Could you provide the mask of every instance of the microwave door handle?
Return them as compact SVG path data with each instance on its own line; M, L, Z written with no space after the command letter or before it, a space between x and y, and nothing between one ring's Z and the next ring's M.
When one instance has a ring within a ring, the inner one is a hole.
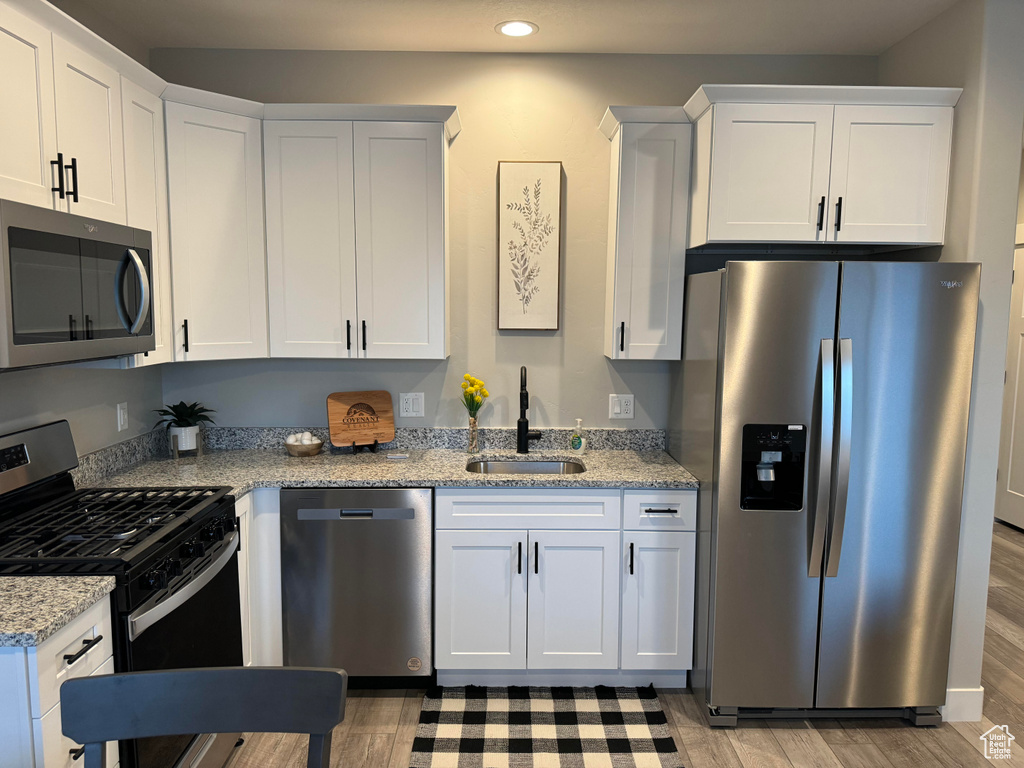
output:
M838 399L839 403L839 431L836 452L837 475L832 502L831 527L826 564L826 577L837 577L845 525L849 490L852 434L853 374L852 339L839 339L839 358L840 370Z
M134 249L128 248L127 253L136 271L139 283L140 296L139 303L139 312L129 330L132 335L137 335L148 316L150 309L150 303L151 299L148 273L141 258Z
M228 564L238 548L239 535L236 530L226 539L227 545L215 560L177 592L168 598L150 608L131 614L128 618L128 640L133 641L149 628L172 612L205 587Z
M114 278L114 303L119 320L124 329L130 333L133 326L133 322L128 313L128 310L125 302L123 289L125 276L130 262L132 262L127 252L119 265Z
M820 578L824 551L832 475L832 461L835 412L834 408L835 388L834 361L834 340L822 338L820 348L820 363L821 389L819 407L820 438L818 467L817 490L814 502L813 519L808 574L808 578Z

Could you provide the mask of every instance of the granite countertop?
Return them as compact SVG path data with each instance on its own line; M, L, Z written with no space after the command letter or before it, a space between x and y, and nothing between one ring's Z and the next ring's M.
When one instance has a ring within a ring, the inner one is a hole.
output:
M115 584L114 576L4 576L0 577L0 647L36 647L111 592Z
M664 451L603 450L589 451L581 457L572 456L564 451L532 450L528 456L518 456L513 452L485 451L475 455L448 449L416 449L404 451L408 459L387 459L387 452L351 454L323 452L319 456L302 458L290 457L283 448L277 450L234 450L209 452L201 457L150 460L104 478L97 484L105 486L230 486L237 496L262 487L398 487L631 488L695 489L698 481ZM587 471L573 475L486 475L465 471L467 460L517 459L582 461Z

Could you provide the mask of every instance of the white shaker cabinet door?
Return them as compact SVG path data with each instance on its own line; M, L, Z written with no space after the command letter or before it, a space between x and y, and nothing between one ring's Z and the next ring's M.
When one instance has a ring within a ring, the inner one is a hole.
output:
M354 124L354 177L359 355L371 358L414 359L443 359L446 355L446 295L444 129L441 123L359 122Z
M56 186L59 173L51 163L57 161L57 140L54 104L51 32L5 5L0 5L0 138L0 197L43 207L53 207L58 195L50 189Z
M942 243L944 232L953 111L951 107L885 106L840 106L835 107L830 203L830 239L840 242L873 243Z
M618 178L617 189L613 189L612 234L610 238L608 298L611 320L606 330L606 355L613 359L679 360L681 356L685 259L687 236L691 135L690 124L653 124L623 123L613 147L617 149L618 168L613 170L613 178Z
M826 241L833 106L798 104L740 104L724 103L714 105L710 183L708 241L788 242L821 242Z
M626 531L623 536L622 669L685 670L692 667L695 578L695 533L668 531Z
M352 155L352 123L345 121L264 121L267 244L271 357L357 357L355 244Z
M618 669L619 605L619 555L620 533L616 531L531 531L529 546L529 585L527 666L531 669Z
M136 354L132 360L134 366L149 365L173 361L173 328L170 255L168 223L167 174L163 100L123 77L121 82L125 156L126 213L128 226L152 232L152 315L154 319L155 349L146 354Z
M124 154L120 74L54 34L53 41L54 81L57 121L58 146L64 157L67 196L61 208L74 214L124 224L126 220Z
M261 130L260 120L168 101L166 109L175 330L175 356L177 360L201 360L267 357L268 345Z
M435 617L435 665L437 669L525 669L527 656L527 531L440 530L436 532Z

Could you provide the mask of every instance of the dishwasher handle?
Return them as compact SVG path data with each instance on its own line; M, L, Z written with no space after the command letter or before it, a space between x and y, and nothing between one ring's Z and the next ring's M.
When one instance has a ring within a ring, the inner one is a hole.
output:
M301 521L307 520L330 521L353 519L398 520L411 520L415 518L415 510L411 508L320 508L316 509L300 508L297 512L297 519Z

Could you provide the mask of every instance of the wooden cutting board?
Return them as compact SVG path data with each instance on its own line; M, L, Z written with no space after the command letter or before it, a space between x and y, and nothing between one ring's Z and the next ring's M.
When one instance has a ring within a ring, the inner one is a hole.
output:
M395 434L393 405L390 392L378 390L376 391L338 392L330 394L327 399L327 409L331 443L337 447L350 447L353 443L357 445L372 445L376 440L382 443L394 440Z

